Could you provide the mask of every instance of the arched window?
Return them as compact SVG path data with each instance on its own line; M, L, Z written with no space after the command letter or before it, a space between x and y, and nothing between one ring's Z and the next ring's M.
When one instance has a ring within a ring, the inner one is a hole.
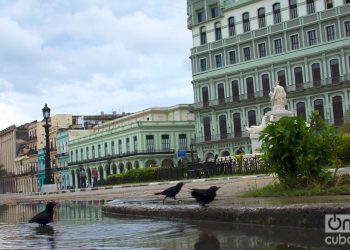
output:
M233 82L232 80L232 91L233 101L239 101L239 91L238 80L234 80Z
M298 67L294 68L294 76L295 80L296 90L302 90L303 88L303 78L302 69L301 67Z
M258 20L259 28L262 28L266 26L265 17L265 8L259 8L258 11Z
M254 78L250 77L246 79L247 91L247 95L248 99L253 99L254 97L254 86L253 79Z
M297 115L303 117L305 119L306 119L306 115L305 104L304 102L300 102L298 103L297 104Z
M277 72L277 77L279 81L281 86L283 86L286 90L286 80L285 71L283 70L281 70Z
M333 59L330 61L330 65L331 75L332 83L339 83L340 79L339 63L338 59Z
M290 19L294 19L298 17L297 6L297 1L295 0L289 0L290 17Z
M256 114L255 110L251 110L249 111L248 112L248 125L249 127L253 125L257 125L256 122Z
M242 14L243 24L243 30L244 32L248 32L250 31L250 27L249 14L250 13L246 12Z
M340 96L335 96L332 98L333 104L333 112L334 124L335 126L339 126L343 124L343 112L342 97Z
M230 17L228 20L229 32L229 36L234 36L235 34L235 22L234 17Z
M267 107L263 109L263 114L265 115L267 112L271 111L271 108L269 107Z
M201 45L206 44L207 42L206 33L206 29L204 26L200 28L200 39Z
M220 22L216 22L215 25L215 40L220 40L222 39L221 28L221 24Z
M263 92L263 96L269 96L270 90L269 76L268 74L264 74L261 76L262 86Z
M324 119L324 107L323 100L321 99L316 99L314 102L314 110L318 112L320 116Z
M218 84L218 95L219 103L220 105L225 103L225 95L224 86L221 82L221 84Z
M237 137L242 137L241 121L240 114L240 113L234 113L233 116L234 133L234 136Z
M273 14L274 24L280 23L281 21L280 3L276 3L274 4L273 5Z
M209 117L205 117L203 120L204 134L205 141L210 141L211 139L211 132L210 119Z
M226 139L227 137L227 130L226 117L225 115L221 115L219 118L220 134L220 138L222 139Z
M320 65L319 63L315 63L311 65L312 70L313 86L316 87L321 85L321 78Z
M208 107L209 105L209 98L208 87L203 87L202 90L202 95L203 107Z

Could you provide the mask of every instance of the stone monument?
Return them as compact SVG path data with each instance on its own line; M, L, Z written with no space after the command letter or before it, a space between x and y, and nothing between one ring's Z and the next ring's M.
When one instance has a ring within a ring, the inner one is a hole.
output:
M275 87L274 91L269 93L271 104L272 110L268 112L263 116L261 124L258 126L254 126L246 127L247 131L248 131L251 142L252 149L252 153L254 154L258 153L257 150L261 145L261 142L259 141L259 137L261 133L267 126L269 122L274 121L278 121L281 117L288 116L292 116L292 112L285 109L287 102L286 93L284 89L280 84L278 80Z

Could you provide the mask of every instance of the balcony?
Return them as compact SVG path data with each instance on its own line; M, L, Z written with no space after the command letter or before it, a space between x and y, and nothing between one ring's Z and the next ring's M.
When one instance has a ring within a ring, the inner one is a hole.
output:
M135 156L146 155L171 155L175 154L175 150L174 149L170 149L168 150L140 150L132 151L120 154L114 154L105 156L90 158L92 159L73 161L68 163L68 166L83 164L91 163L96 162L107 161L111 159L118 159Z
M194 144L208 143L213 142L229 140L231 141L234 140L240 140L249 138L249 135L247 131L242 132L242 131L240 132L223 134L219 134L207 136L199 137L195 137L192 142Z
M224 99L216 99L210 100L206 102L198 102L193 104L193 110L198 110L208 108L218 107L228 105L231 107L232 104L246 102L248 101L251 102L255 100L263 100L269 97L269 92L264 90L256 91L253 95L245 93L235 97L231 96ZM349 83L350 79L350 74L346 74L348 75L341 76L334 78L328 78L313 82L313 81L300 84L287 85L286 90L287 94L293 94L297 95L307 90L315 90L326 87L334 87L339 86L346 83Z

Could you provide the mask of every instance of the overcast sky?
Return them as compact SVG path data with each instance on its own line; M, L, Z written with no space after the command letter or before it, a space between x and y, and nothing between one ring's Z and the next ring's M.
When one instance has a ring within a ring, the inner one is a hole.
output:
M97 115L102 111L106 113L136 112L151 107L164 107L186 103L193 103L193 93L191 81L190 49L192 45L191 33L187 28L186 0L22 0L0 0L0 131L13 124L18 125L42 119L42 109L46 102L51 109L51 114Z

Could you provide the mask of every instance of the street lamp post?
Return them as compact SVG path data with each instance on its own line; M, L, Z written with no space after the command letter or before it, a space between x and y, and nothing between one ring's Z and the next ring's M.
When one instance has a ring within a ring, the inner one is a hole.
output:
M50 117L50 108L49 108L46 103L45 106L42 110L44 119L45 119L45 123L43 126L45 129L46 146L45 151L45 179L44 184L52 184L54 183L53 179L52 172L50 165L50 152L49 133L49 129L51 125L49 123L48 125L48 120Z
M191 160L192 165L194 163L193 150L193 145L191 142L190 146Z
M32 164L30 167L31 171L32 183L32 192L34 192L34 167Z

